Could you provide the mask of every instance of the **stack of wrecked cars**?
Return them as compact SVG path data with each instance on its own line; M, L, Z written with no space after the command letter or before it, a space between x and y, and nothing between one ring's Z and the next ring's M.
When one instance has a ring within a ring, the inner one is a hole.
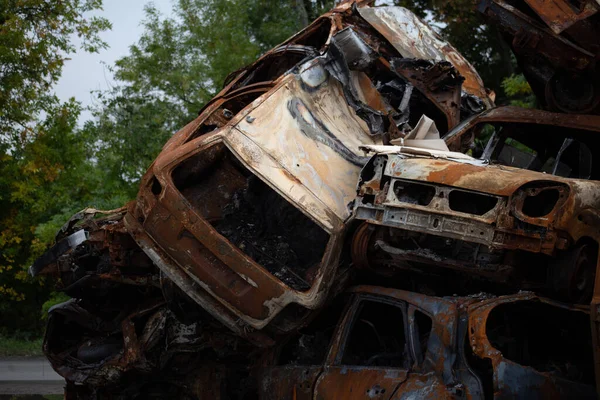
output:
M372 7L364 1L346 1L249 66L228 76L223 90L200 111L199 116L170 139L142 179L137 199L117 211L84 210L72 217L57 235L56 244L31 266L31 274L56 276L59 287L73 299L51 308L43 347L55 370L66 379L67 399L120 399L137 398L228 399L595 398L600 381L598 251L600 240L600 168L593 151L599 131L597 79L578 98L566 83L594 75L598 35L593 36L600 6L594 1L579 1L580 10L563 1L510 3L499 0L483 0L479 10L511 40L516 55L546 111L494 106L493 97L469 62L409 11L400 7ZM589 62L569 62L550 50L553 42L570 49ZM574 13L557 22L540 4L569 7Z

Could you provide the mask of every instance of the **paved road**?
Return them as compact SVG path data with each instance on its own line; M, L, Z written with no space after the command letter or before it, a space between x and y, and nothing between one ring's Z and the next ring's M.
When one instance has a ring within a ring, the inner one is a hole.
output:
M64 380L53 370L48 362L45 358L10 358L8 359L0 359L0 394L58 394L63 393Z

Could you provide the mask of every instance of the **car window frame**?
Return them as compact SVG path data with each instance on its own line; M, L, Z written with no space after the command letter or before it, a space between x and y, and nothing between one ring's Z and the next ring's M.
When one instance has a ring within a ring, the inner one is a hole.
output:
M330 352L327 358L326 365L332 366L357 367L369 367L365 365L351 365L341 364L351 331L361 310L361 303L368 301L373 302L391 305L400 308L403 318L403 325L404 333L409 349L407 356L409 358L406 363L409 367L382 367L380 368L399 370L410 370L410 366L414 363L411 335L408 318L408 306L406 302L399 300L387 297L368 294L357 294L352 300L352 304L338 326L338 330L334 336L335 339L330 348Z

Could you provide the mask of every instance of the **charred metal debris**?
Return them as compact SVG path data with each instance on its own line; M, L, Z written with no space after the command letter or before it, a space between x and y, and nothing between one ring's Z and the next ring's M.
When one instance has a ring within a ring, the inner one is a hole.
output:
M593 150L600 134L598 110L598 2L524 1L481 0L479 7L486 18L504 32L545 111L497 107L473 66L408 10L400 7L371 7L365 1L346 1L248 67L229 75L223 90L201 110L199 116L170 139L142 179L137 199L121 209L104 212L89 208L75 215L58 233L55 245L31 266L32 275L52 275L72 300L50 309L43 350L58 373L65 377L67 399L181 398L186 399L261 399L548 398L597 397L596 385L600 383L599 318L600 168Z

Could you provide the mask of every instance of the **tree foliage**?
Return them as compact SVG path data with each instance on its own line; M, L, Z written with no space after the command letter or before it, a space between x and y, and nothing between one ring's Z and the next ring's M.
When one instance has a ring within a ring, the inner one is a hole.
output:
M84 51L96 51L106 46L98 34L111 26L105 18L86 17L85 13L101 8L102 0L5 0L0 3L0 318L3 322L3 329L34 329L38 326L39 306L45 301L50 289L39 279L34 285L26 272L26 267L44 250L64 216L91 199L93 167L90 163L84 136L77 132L77 121L81 111L80 105L73 100L62 104L50 91L59 78L65 61L76 49L72 39L78 36Z
M76 35L80 38L83 48L88 51L96 51L107 46L99 37L98 33L111 27L106 19L98 17L85 18L84 13L100 8L103 0L62 0L58 1L38 0L3 0L0 4L0 139L7 141L24 141L32 130L30 125L40 111L52 106L52 96L47 94L59 78L65 61L76 49L72 41L72 35Z
M83 136L77 133L77 121L81 107L73 101L63 104L56 101L49 106L46 118L34 125L35 139L26 141L23 145L10 151L1 151L0 177L0 314L6 328L14 321L22 326L35 327L36 319L23 317L37 315L37 311L24 311L30 306L38 308L48 291L37 286L44 281L33 284L26 271L31 262L44 251L47 244L51 242L54 234L70 213L92 200L93 182L93 167L87 161L88 155Z
M510 105L526 108L535 108L537 104L536 98L529 84L523 74L513 74L503 79L502 86L504 91L508 97Z

